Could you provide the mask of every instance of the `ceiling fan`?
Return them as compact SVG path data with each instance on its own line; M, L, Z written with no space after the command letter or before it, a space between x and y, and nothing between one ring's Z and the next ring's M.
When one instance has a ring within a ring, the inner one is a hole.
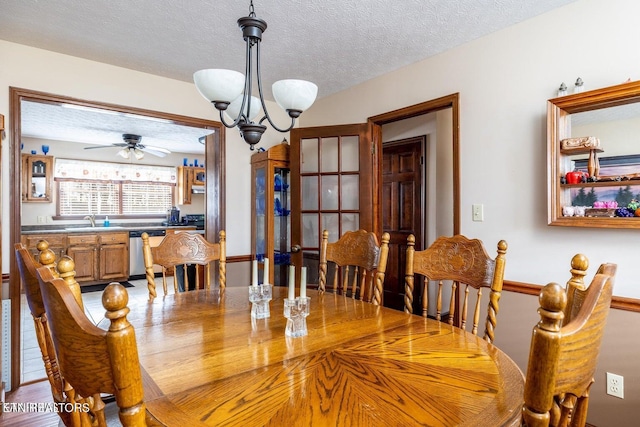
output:
M123 147L117 154L124 158L129 159L132 153L138 161L144 157L144 153L148 153L160 157L164 157L171 152L165 148L146 146L140 143L142 138L140 135L130 134L123 134L122 137L124 142L111 144L110 146ZM107 148L111 147L107 145L101 146L86 147L83 149L91 149Z

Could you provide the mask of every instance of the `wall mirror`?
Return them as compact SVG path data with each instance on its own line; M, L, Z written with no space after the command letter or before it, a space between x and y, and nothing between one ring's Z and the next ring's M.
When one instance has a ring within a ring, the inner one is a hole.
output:
M548 179L549 196L548 221L550 225L605 228L640 228L640 216L634 216L635 210L633 200L640 200L640 147L635 140L640 130L640 81L636 81L548 100ZM597 138L599 146L590 145L567 148L562 141L568 138L592 137ZM578 183L574 179L568 180L567 174L575 171L581 172Z

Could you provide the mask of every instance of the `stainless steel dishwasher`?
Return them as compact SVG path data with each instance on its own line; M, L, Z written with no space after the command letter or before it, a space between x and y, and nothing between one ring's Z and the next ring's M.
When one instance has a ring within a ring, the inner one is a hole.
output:
M145 268L142 250L142 241L141 236L144 231L150 236L150 243L153 247L159 242L154 242L162 239L166 234L166 229L155 229L153 230L133 230L129 232L130 244L129 248L130 252L130 280L141 279L145 277Z

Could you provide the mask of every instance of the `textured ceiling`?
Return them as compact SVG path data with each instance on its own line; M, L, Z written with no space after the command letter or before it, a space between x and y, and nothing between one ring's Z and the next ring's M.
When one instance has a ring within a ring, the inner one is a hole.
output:
M576 0L380 0L255 0L255 15L269 23L262 42L262 74L267 98L271 99L271 83L282 78L299 78L316 82L320 98L442 52L469 41L569 3ZM248 0L121 0L97 1L59 0L3 0L1 7L3 18L0 28L0 39L185 81L192 81L192 73L203 68L227 68L244 71L244 43L236 19L249 14Z
M142 136L141 143L149 148L153 147L164 148L176 153L204 153L204 145L200 143L199 138L214 132L207 129L178 125L166 120L90 108L73 108L54 104L23 101L21 105L22 123L22 136L85 143L88 147L94 145L107 145L123 143L122 134L127 133ZM113 148L113 154L121 148Z

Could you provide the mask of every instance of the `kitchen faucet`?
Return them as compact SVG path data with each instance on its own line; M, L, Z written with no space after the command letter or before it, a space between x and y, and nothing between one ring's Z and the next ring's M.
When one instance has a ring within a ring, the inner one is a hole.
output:
M95 214L91 214L84 217L83 219L88 220L90 221L91 225L91 227L95 227Z

